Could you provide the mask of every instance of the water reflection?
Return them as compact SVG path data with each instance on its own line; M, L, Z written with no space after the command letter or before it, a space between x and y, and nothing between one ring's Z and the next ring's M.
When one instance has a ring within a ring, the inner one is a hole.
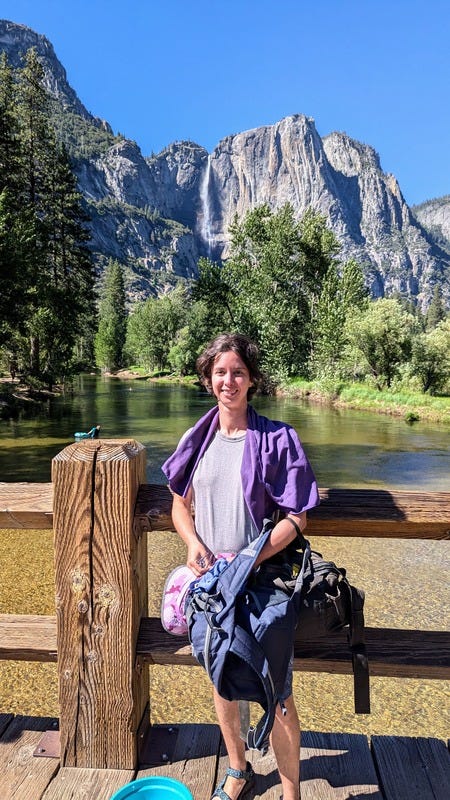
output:
M88 430L93 424L101 424L104 438L132 437L146 445L148 456L147 481L163 482L160 465L175 446L182 433L211 406L211 398L196 387L167 386L140 380L130 382L87 375L78 376L73 392L49 401L38 414L0 423L0 476L3 481L49 481L51 458L73 440L73 433L78 430ZM321 486L364 486L448 491L450 487L448 471L449 438L446 426L418 423L410 427L401 419L370 413L335 409L287 399L257 398L253 402L259 412L290 423L297 429L314 468Z

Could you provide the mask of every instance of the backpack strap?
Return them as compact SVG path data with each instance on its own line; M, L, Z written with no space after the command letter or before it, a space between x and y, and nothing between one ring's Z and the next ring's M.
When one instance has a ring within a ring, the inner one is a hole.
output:
M274 686L270 671L270 666L262 648L253 636L249 635L241 626L235 626L234 639L229 652L235 653L255 671L262 686L265 695L264 712L256 725L249 727L246 738L246 743L249 748L258 750L263 755L267 752L269 745L269 738L274 722L277 699L275 695Z
M351 612L348 638L352 657L354 680L354 691L355 713L360 714L365 714L370 713L370 701L369 678L368 660L365 642L364 631L364 617L363 613L364 593L353 586L346 581L349 591Z
M305 538L299 526L295 520L291 516L287 515L283 518L291 523L295 530L297 535L297 541L300 548L305 549L308 542Z

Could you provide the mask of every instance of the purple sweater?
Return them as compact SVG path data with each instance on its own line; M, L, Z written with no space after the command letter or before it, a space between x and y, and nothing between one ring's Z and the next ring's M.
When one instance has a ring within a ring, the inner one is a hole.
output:
M250 404L248 410L248 426L241 468L241 477L244 496L248 509L258 530L262 528L264 518L270 517L277 508L286 513L290 512L298 514L319 504L318 488L314 475L295 430L285 423L271 420L258 414ZM172 491L184 497L187 493L199 461L215 433L218 422L218 407L216 406L201 417L176 450L162 466Z

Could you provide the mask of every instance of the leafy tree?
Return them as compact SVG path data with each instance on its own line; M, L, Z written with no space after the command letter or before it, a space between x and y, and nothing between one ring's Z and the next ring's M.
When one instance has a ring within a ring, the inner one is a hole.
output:
M113 371L119 369L123 364L123 354L125 343L127 322L126 299L123 268L116 260L110 260L105 271L103 291L103 296L99 308L99 322L94 344L97 367L107 371Z
M130 316L127 329L126 350L128 357L148 369L163 371L169 364L169 353L176 341L177 332L185 324L186 316L186 299L184 287L175 289L169 294L158 299L152 298L138 305Z
M195 372L196 360L209 340L224 330L223 317L214 314L214 306L203 300L198 300L187 307L187 319L188 323L177 332L174 344L170 350L168 356L169 365L177 374L186 375Z
M346 326L350 345L349 350L354 360L357 364L362 362L363 369L373 377L378 388L390 387L393 379L398 373L400 365L406 362L410 355L415 323L414 317L403 310L399 302L394 299L380 299L369 304L367 309L349 315Z
M366 308L368 301L368 293L360 266L354 260L350 260L344 264L341 275L335 262L330 265L323 281L322 288L315 310L313 330L313 340L311 364L313 374L317 376L338 376L342 371L342 355L348 343L348 336L345 324L348 314L353 310Z
M274 213L266 204L248 213L241 223L236 219L230 229L231 235L230 255L223 268L223 286L228 289L227 303L222 302L222 312L225 317L229 306L232 312L231 325L253 337L261 345L262 363L266 373L276 380L304 371L308 362L311 342L311 326L314 306L320 292L323 279L339 248L337 241L326 225L325 218L309 210L298 223L291 205L287 204Z
M411 371L419 380L423 392L428 392L433 395L444 388L450 377L450 316L436 325L431 331L419 335L414 339L412 348Z
M194 301L203 299L207 301L209 312L209 320L213 328L215 319L219 317L223 320L224 314L228 317L229 324L233 326L234 320L233 311L231 307L231 290L226 280L225 273L221 266L207 258L201 257L198 263L198 278L192 290L192 298Z

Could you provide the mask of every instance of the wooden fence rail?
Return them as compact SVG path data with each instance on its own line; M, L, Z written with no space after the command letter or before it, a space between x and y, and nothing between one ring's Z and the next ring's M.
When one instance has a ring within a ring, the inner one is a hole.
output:
M145 449L133 439L85 441L68 446L52 460L52 484L0 483L0 527L20 530L54 528L56 616L0 615L0 658L57 662L59 679L61 763L66 766L134 769L138 756L137 742L148 722L148 664L194 664L187 641L165 634L158 619L147 617L147 537L152 530L172 530L170 493L166 487L145 484ZM379 490L353 490L321 489L321 505L309 513L308 532L313 535L445 540L450 538L450 493L394 492ZM438 678L450 677L450 634L443 631L420 631L369 628L366 635L372 675ZM344 634L326 641L313 641L295 648L295 669L347 673L351 668Z

